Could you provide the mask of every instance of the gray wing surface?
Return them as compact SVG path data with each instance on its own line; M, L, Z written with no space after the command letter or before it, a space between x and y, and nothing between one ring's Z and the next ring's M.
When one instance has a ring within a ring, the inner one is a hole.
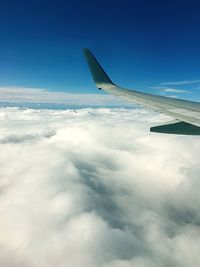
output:
M114 84L110 79L89 49L84 49L84 53L90 70L94 81L98 89L102 89L106 92L128 101L131 102L142 104L142 105L160 113L165 114L171 117L176 120L171 123L166 124L153 127L152 126L150 130L153 132L168 133L175 134L196 135L200 135L200 103L190 101L155 95L134 90L125 89Z

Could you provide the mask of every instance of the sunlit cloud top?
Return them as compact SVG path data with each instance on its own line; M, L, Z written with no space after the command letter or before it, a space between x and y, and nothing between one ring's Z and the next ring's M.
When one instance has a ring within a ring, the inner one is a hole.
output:
M1 194L0 209L0 266L7 267L75 267L161 267L175 266L180 267L199 267L200 257L199 252L200 242L199 227L200 219L199 214L200 198L199 193L200 181L199 177L200 167L199 152L200 148L199 137L174 136L149 133L149 127L169 119L165 116L147 112L142 109L126 109L90 108L75 110L39 110L11 108L0 109L1 134L0 139L0 190Z

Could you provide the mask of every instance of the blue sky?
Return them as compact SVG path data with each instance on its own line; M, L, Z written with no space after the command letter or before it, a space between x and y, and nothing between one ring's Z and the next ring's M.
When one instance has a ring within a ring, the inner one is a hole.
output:
M157 1L153 0L95 1L60 1L31 0L27 1L2 1L0 12L0 35L1 39L0 46L0 86L10 86L40 88L56 91L66 91L76 93L97 93L82 54L82 48L87 47L93 51L108 73L115 82L128 88L140 89L154 93L163 91L163 94L179 94L183 98L200 100L200 15L200 2L196 0L187 1L181 0ZM172 89L177 89L182 91L173 93ZM189 89L193 93L187 93Z

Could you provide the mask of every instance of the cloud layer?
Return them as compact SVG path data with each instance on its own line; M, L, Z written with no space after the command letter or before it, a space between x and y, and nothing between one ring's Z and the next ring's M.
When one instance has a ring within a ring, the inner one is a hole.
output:
M58 104L73 105L100 106L105 105L124 106L128 106L129 104L112 95L102 94L100 92L97 94L93 93L89 94L76 94L66 92L50 91L46 89L34 88L12 87L0 87L0 102L15 103L45 103ZM94 87L94 92L98 92L97 91Z
M200 245L200 221L199 208L200 204L199 187L200 161L199 157L200 145L199 137L172 136L149 133L149 127L168 118L140 109L127 110L123 109L87 109L58 111L6 108L0 110L1 133L0 137L0 197L0 266L9 267L54 267L80 267L146 267L191 266L196 267L200 265L199 249Z

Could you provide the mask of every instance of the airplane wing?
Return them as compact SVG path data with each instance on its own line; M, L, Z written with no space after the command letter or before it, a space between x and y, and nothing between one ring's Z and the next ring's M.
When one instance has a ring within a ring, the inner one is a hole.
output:
M176 134L193 135L200 135L200 103L185 100L177 99L172 98L163 96L155 95L134 90L130 90L120 87L113 83L103 69L89 49L84 49L84 54L85 56L94 81L98 89L102 89L108 93L112 94L130 102L138 103L153 110L166 115L171 116L174 120L173 121L163 125L155 126L150 128L150 131L155 132Z

